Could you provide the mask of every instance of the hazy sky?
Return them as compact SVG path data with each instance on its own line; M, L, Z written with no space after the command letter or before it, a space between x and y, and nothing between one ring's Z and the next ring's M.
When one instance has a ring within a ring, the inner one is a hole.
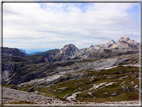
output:
M71 43L77 46L79 49L89 47L93 44L102 44L106 43L111 40L118 41L120 37L125 36L129 37L135 41L139 42L140 32L140 5L137 3L4 3L3 6L3 46L6 47L24 49L28 52L41 51L45 51L49 49L53 49L57 48L61 49L65 45Z

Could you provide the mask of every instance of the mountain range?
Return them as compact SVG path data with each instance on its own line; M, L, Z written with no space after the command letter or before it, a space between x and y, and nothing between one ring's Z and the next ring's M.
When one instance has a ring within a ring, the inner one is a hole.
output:
M44 57L45 58L43 58L45 62L48 62L61 61L73 59L84 59L96 57L109 57L123 54L132 53L137 53L139 48L139 43L136 42L136 41L129 39L131 38L126 37L122 37L117 41L119 42L114 42L116 41L112 40L105 44L101 44L93 45L88 48L84 48L79 50L74 44L68 44L64 46L64 47L59 50L60 49L50 50L42 53L38 52L30 55L40 55ZM54 52L55 50L55 54Z
M34 92L48 96L59 98L63 100L72 101L93 101L96 99L95 101L111 101L121 101L123 96L123 100L136 100L139 98L138 93L139 89L137 88L139 84L139 45L141 44L127 37L122 37L116 42L112 40L105 44L101 44L93 45L87 48L79 49L73 44L66 44L63 48L59 49L48 50L48 51L27 56L22 52L18 49L14 48L3 47L2 53L3 61L2 59L3 84L10 87L20 90L23 90L29 92Z
M29 63L36 63L51 62L64 61L68 60L81 59L100 58L108 58L116 56L125 55L123 54L128 54L139 53L139 43L127 37L122 37L117 41L119 42L116 42L112 40L105 44L101 44L93 45L88 48L84 48L79 50L74 44L68 44L66 45L62 48L60 50L58 49L49 50L45 52L39 52L26 56L24 52L25 52L25 50L17 49L18 48L13 48L3 47L3 59L4 63L3 67L3 71L5 71L3 76L5 76L2 78L8 78L9 73L12 72L13 72L10 67L4 66L7 65L9 66L9 64L4 64L7 63L11 63L8 61L12 61L12 63L22 62Z

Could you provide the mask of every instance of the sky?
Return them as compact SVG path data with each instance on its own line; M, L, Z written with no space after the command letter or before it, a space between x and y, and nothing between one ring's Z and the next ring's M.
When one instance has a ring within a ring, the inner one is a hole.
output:
M93 43L93 45L100 44L104 44L113 39L116 43L121 37L126 36L135 41L140 42L140 3L3 3L3 45L4 47L24 49L28 53L37 52L41 52L46 51L52 49L61 49L64 45L69 44L73 44L80 49L90 47Z

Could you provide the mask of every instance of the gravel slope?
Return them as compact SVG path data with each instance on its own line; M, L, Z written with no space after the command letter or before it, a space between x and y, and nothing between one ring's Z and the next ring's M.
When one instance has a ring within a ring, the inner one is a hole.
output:
M39 95L35 93L28 92L22 91L17 90L8 88L7 87L3 87L3 103L8 103L15 102L24 101L33 102L35 104L52 104L63 103L61 100L49 97L44 97L46 96Z

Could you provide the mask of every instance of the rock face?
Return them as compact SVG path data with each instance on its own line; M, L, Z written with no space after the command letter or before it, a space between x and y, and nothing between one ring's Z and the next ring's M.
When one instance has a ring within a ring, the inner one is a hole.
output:
M79 51L79 50L76 46L72 44L67 44L69 45L65 45L59 52L60 53L56 53L58 54L54 57L54 61L62 61L70 59L70 57L78 53Z
M26 54L22 52L18 49L16 48L12 48L4 47L2 49L3 54L2 52L3 58L2 69L3 75L3 79L6 80L10 76L14 69L17 69L15 67L19 68L17 67L19 66L20 68L20 63L17 63L21 60L24 60L25 55Z
M45 52L44 52L41 54L39 55L43 56L42 60L45 62L52 62L54 57L55 57L55 56L59 51L59 49L52 49L54 50L49 50Z

